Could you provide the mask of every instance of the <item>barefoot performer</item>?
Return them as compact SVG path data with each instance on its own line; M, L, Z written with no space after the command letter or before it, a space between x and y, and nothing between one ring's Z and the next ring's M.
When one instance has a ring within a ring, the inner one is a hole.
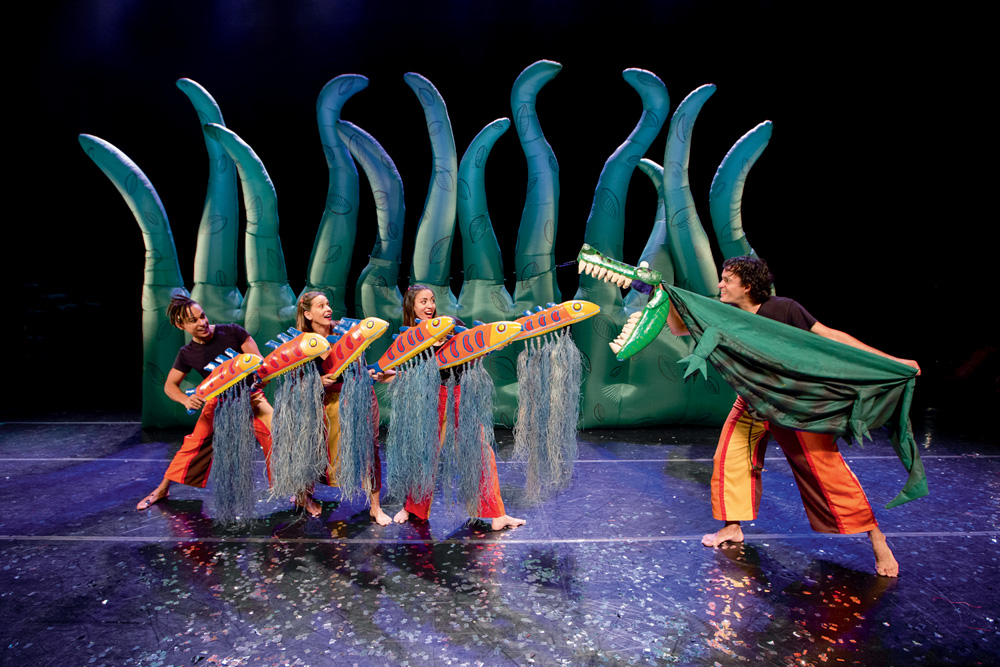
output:
M725 261L719 286L721 303L662 283L659 273L647 267L633 267L605 258L586 244L579 255L580 271L650 294L646 308L632 315L621 334L611 345L620 362L631 357L656 337L666 322L675 335L693 335L697 342L690 356L678 362L688 366L684 378L698 370L705 372L708 360L739 395L722 431L714 460L711 497L714 517L726 522L724 528L703 538L704 545L715 547L744 540L740 521L756 518L761 494L761 473L768 432L774 436L788 458L812 527L818 532L869 533L879 575L898 577L898 567L864 493L837 449L836 437L852 435L859 443L871 428L889 425L895 450L908 473L907 482L887 508L927 495L926 478L907 415L919 367L915 361L898 359L866 345L847 334L822 325L795 301L770 295L773 277L762 260L754 257L735 257Z
M480 481L478 508L478 516L489 519L493 530L499 530L523 525L525 520L507 516L500 493L495 460L492 450L487 446L486 453L485 469ZM431 320L437 317L434 293L429 289L421 285L413 285L407 291L403 300L403 325L411 328L416 325L416 320ZM413 515L422 520L428 519L434 488L424 499L407 497L404 507L393 517L393 521L401 524L407 522ZM457 382L461 367L441 371L441 381L438 404L438 421L443 440L447 420L448 402L448 391L445 383L453 374ZM460 386L456 386L454 392L454 402L452 407L454 423L459 421L458 408L460 398ZM397 411L403 406L396 406Z
M261 356L257 344L244 328L236 324L210 324L201 306L193 300L183 295L174 295L167 310L170 323L192 336L192 340L180 349L164 385L166 395L189 410L203 409L192 433L184 438L182 446L172 460L160 484L137 504L136 509L143 510L168 497L170 484L174 482L202 488L206 486L212 465L213 451L214 420L218 397L205 401L197 395L187 395L181 388L181 383L191 370L196 370L205 378L210 374L204 367L229 348ZM270 424L273 411L262 390L257 389L251 393L250 400L254 414L253 433L264 450L266 461L270 460L271 441Z
M324 389L324 407L327 418L328 467L325 474L320 481L331 486L352 482L356 480L338 480L334 472L337 468L339 454L341 427L339 415L343 379L327 373L334 361L328 352L318 362L321 368L321 379ZM312 332L329 337L333 331L332 309L326 296L320 292L307 292L299 298L297 310L296 327L303 332ZM374 405L374 423L372 443L372 466L368 472L369 480L364 486L369 487L370 516L380 525L388 525L392 520L381 508L380 497L382 470L379 456L378 429L378 406L374 391L371 391L371 399ZM303 506L310 515L319 516L322 508L309 493L295 500L297 504Z
M768 434L772 435L784 452L792 469L811 526L817 532L840 533L867 533L872 544L878 575L898 577L899 567L876 520L865 493L839 452L835 435L788 429L771 422L751 409L745 399L739 395L723 428L714 458L711 499L714 517L726 523L721 529L703 537L702 543L712 548L744 540L740 521L756 519L761 496L761 475ZM719 288L721 302L907 365L919 371L916 361L898 359L865 344L845 333L823 325L794 300L770 295L773 277L764 261L757 257L733 257L724 262ZM667 322L674 335L691 335L674 306L668 313Z

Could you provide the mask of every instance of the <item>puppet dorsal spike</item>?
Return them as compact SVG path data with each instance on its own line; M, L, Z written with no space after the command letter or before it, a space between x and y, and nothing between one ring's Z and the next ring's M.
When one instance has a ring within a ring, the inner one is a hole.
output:
M473 322L473 326L480 326L486 323L480 320L474 320Z
M286 343L292 340L292 337L291 337L284 333L278 333L276 337L284 343Z
M204 369L210 372L217 368L219 364L218 364L214 362L211 362L205 366Z
M360 319L344 317L340 321L345 327L349 328L354 326L361 322Z
M394 341L398 338L400 334L392 334L391 339Z
M468 329L469 328L457 325L453 328L453 333L456 334L456 335L468 330Z
M294 327L289 327L287 330L288 335L289 335L294 338L302 334L302 332Z
M556 306L557 304L553 302L549 302L544 306L547 308L551 308Z
M343 336L339 335L331 335L325 338L332 345L336 344L340 339Z
M230 359L236 358L240 353L236 351L231 348L226 348L225 353Z
M524 310L522 314L525 317L529 317L532 315L532 311L530 310Z
M277 349L280 345L280 344L272 340L268 340L265 344L273 349Z

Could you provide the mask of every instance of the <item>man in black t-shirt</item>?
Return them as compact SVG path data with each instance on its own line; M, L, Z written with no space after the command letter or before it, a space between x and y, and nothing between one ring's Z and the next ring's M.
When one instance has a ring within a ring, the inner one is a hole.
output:
M168 496L170 483L175 482L203 488L207 483L212 462L213 448L214 418L216 398L207 402L195 395L188 396L181 388L180 384L192 369L207 377L210 373L203 368L228 348L260 356L260 352L254 340L243 327L235 324L211 325L200 305L189 298L177 295L168 307L168 315L172 324L190 334L193 340L180 349L164 385L164 390L168 397L190 410L203 409L193 431L185 438L181 448L173 458L160 484L137 504L137 510L144 510ZM251 393L251 402L254 412L254 434L264 450L266 462L270 462L271 442L270 426L273 411L261 390Z
M714 458L711 487L713 516L726 524L719 531L704 536L702 543L713 548L745 539L739 521L756 519L761 496L761 474L768 433L779 443L789 462L812 528L818 532L845 533L867 532L872 543L878 575L897 577L899 567L875 519L874 514L858 481L840 454L833 435L791 430L769 422L752 410L742 397L738 397L723 428ZM866 345L849 335L821 324L795 300L770 295L773 278L764 261L754 257L735 257L725 261L719 285L721 301L742 309L908 365L920 371L916 361L898 359ZM675 335L689 335L689 331L672 307L668 315L668 326Z

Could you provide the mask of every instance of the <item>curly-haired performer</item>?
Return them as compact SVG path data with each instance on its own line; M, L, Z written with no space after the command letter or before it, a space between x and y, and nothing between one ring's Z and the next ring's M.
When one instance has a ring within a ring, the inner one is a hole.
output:
M143 510L168 497L170 484L174 482L202 488L207 484L213 456L214 415L218 399L212 399L207 402L195 395L188 396L179 386L191 370L197 370L204 378L210 374L203 368L228 348L260 355L257 344L244 328L236 324L211 325L200 304L185 296L177 295L172 298L167 310L170 323L193 336L192 340L180 349L164 385L164 391L168 397L190 410L203 409L192 433L185 437L181 448L173 458L160 484L137 504L136 509ZM254 433L264 451L266 460L270 462L271 440L270 428L273 411L262 390L255 390L250 396L254 414Z
M878 575L898 577L899 567L877 523L864 491L840 454L833 435L790 430L769 422L752 411L742 397L738 397L724 425L714 458L711 487L713 516L726 523L719 531L704 536L702 543L713 548L745 539L739 521L756 519L761 496L761 474L768 432L775 438L789 460L811 527L818 532L841 533L867 532L872 543ZM905 364L919 370L916 361L898 359L869 346L847 334L821 324L795 300L770 295L773 277L765 262L758 257L732 257L724 263L719 285L721 302ZM689 335L687 327L672 306L666 322L674 335Z

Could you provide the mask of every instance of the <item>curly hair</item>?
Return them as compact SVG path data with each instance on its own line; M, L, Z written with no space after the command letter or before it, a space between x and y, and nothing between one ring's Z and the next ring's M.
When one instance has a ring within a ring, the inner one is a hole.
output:
M171 299L171 301L167 308L167 312L168 318L171 324L179 328L183 328L184 319L189 313L192 307L201 305L196 301L182 294L175 294Z
M728 258L723 264L723 271L728 270L739 278L742 284L749 288L749 297L754 304L761 304L767 301L771 295L771 288L774 278L767 265L766 261L757 257L745 256Z

